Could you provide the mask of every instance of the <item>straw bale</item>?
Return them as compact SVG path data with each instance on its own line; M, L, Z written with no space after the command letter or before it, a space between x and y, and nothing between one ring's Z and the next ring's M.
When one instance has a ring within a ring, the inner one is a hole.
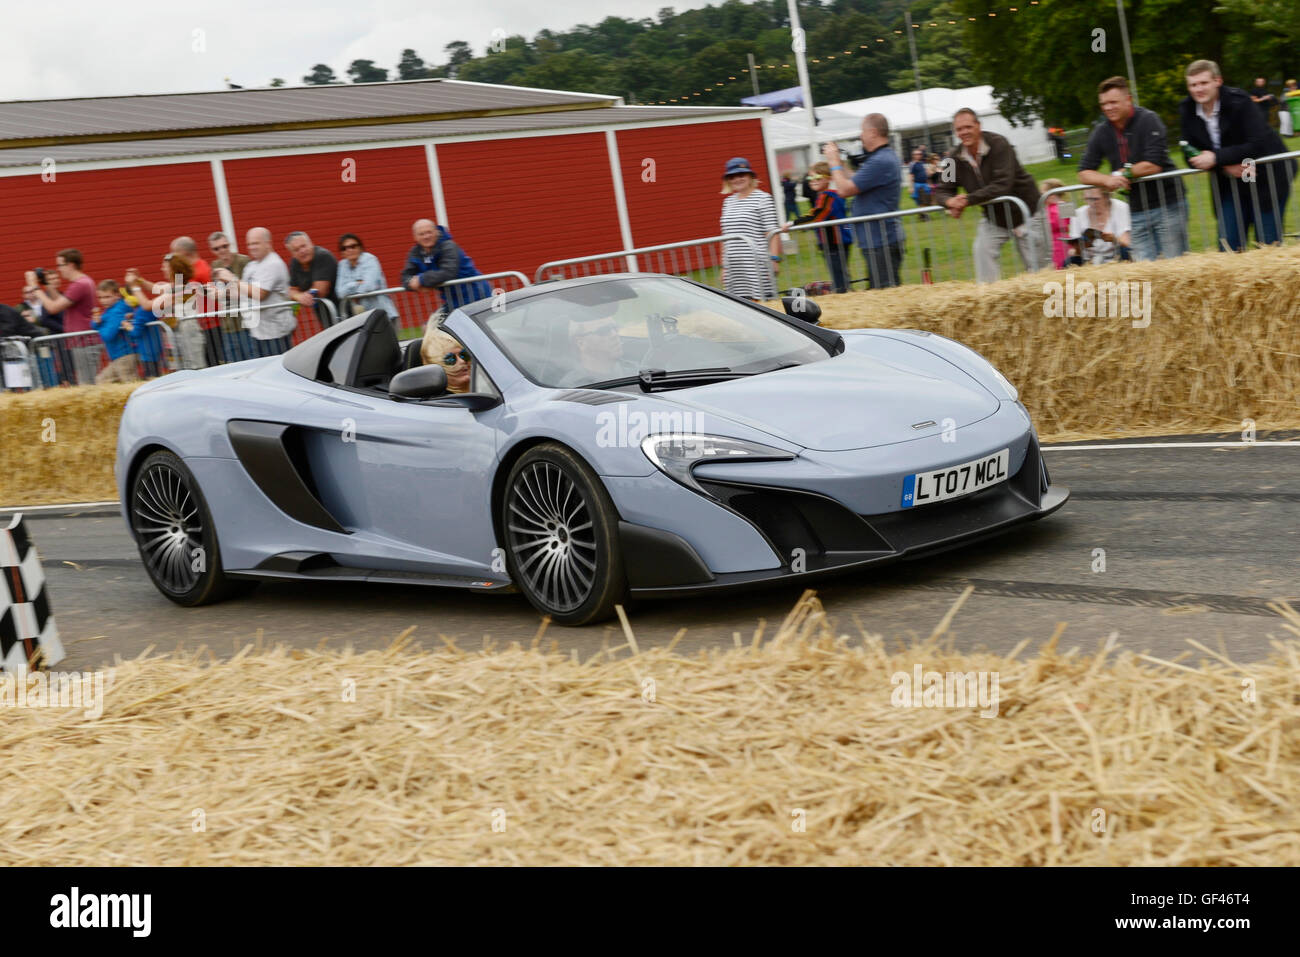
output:
M809 591L771 637L685 656L664 648L612 648L581 662L555 648L461 649L445 638L432 653L413 645L409 628L385 651L246 649L222 662L205 649L119 663L100 718L54 709L6 709L0 775L0 863L58 865L189 864L594 864L1193 865L1300 864L1300 615L1282 604L1271 658L1246 665L1196 642L1175 662L1115 649L1112 637L1092 655L1058 649L1063 625L1033 655L958 654L951 645L951 615L925 641L908 648L873 634L842 635ZM893 675L923 670L998 674L998 716L981 718L976 708L895 707Z

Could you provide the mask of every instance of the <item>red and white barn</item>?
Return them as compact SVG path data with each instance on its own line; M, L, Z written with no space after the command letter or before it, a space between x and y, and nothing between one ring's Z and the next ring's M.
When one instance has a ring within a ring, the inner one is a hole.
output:
M0 103L0 284L0 301L18 301L24 269L53 266L56 251L71 246L83 251L86 272L96 279L120 277L132 265L153 276L172 238L193 235L206 257L206 235L220 228L242 248L245 231L259 225L271 229L280 255L285 234L301 228L333 253L343 232L356 232L382 261L387 279L395 284L411 241L410 223L426 215L445 225L485 273L514 268L530 276L545 261L710 236L719 233L720 176L727 157L747 156L770 192L774 157L765 140L765 108L627 106L617 97L443 80L388 83Z

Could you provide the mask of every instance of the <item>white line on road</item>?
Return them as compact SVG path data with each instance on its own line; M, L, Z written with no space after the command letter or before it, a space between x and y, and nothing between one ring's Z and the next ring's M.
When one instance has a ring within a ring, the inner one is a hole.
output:
M115 500L105 502L71 503L45 505L0 507L0 513L21 512L36 512L55 509L72 509L111 506L118 507L119 503Z
M1137 443L1125 444L1093 445L1042 445L1042 451L1095 450L1153 449L1170 448L1224 448L1228 447L1283 446L1300 447L1300 441L1276 441L1267 440L1251 442L1238 441L1206 442Z

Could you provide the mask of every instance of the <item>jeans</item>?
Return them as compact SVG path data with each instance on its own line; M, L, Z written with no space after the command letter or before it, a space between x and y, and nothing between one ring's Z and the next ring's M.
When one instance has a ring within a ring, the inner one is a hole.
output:
M1051 247L1043 240L1047 232L1044 215L1041 209L1033 214L1022 235L1011 229L997 225L987 217L980 217L972 250L976 282L984 283L996 281L1000 278L999 259L1002 247L1006 242L1013 240L1026 271L1033 272L1051 265Z
M821 249L830 272L833 288L836 293L844 293L849 290L847 270L848 251L850 247L839 244L828 244Z
M1189 251L1186 201L1180 198L1178 201L1140 211L1131 210L1131 242L1133 259L1137 261L1150 261L1159 258L1171 258L1185 254Z
M1252 191L1234 195L1235 190L1222 190L1219 194L1220 207L1218 221L1218 235L1221 242L1220 249L1225 243L1232 251L1242 251L1253 223L1256 242L1263 245L1279 243L1283 229L1283 217L1290 190L1284 186L1273 201L1266 195L1260 196Z
M236 362L254 357L252 341L248 331L243 329L236 331L221 331L221 337L223 362Z
M870 288L887 288L901 285L901 262L903 254L903 242L899 242L886 245L873 247L861 247L867 265Z
M291 334L277 338L265 339L250 338L252 349L252 357L264 357L282 354L291 347Z

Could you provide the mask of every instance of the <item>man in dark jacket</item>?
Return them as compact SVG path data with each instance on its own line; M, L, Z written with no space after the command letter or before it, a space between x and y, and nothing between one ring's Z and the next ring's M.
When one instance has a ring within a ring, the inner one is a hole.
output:
M1187 216L1185 198L1178 176L1151 181L1142 178L1177 169L1168 154L1165 127L1157 114L1133 104L1130 88L1125 77L1114 76L1100 83L1098 90L1099 103L1104 119L1093 127L1078 168L1080 183L1123 193L1130 208L1132 255L1138 262L1178 256L1188 252ZM1102 174L1099 168L1103 159L1109 160L1111 174Z
M1186 82L1190 95L1179 103L1182 138L1201 152L1189 159L1190 166L1203 170L1213 170L1211 184L1220 241L1234 251L1243 248L1250 225L1254 224L1256 241L1265 245L1279 242L1283 232L1283 217L1296 167L1294 159L1256 165L1256 159L1286 151L1280 137L1266 124L1258 108L1245 91L1225 86L1218 65L1208 60L1196 60L1186 70Z
M451 280L481 275L470 257L454 242L445 228L428 219L419 219L413 225L412 230L416 243L410 251L401 274L401 285L412 290L436 288L442 289L447 309L454 309L491 295L491 287L487 281L454 284L444 288L444 284Z
M1032 214L1033 222L1027 223L1016 204L998 202L986 206L972 247L977 282L991 282L1000 278L999 255L1003 244L1013 239L1027 271L1035 271L1051 264L1050 247L1044 240L1046 232L1041 211L1037 211L1039 192L1034 180L1021 165L1010 142L999 134L983 131L975 111L964 107L953 116L953 130L961 145L948 154L934 192L934 202L947 208L950 215L959 217L967 205L981 205L1003 196L1013 196L1021 200ZM957 195L958 188L965 189L965 195Z

